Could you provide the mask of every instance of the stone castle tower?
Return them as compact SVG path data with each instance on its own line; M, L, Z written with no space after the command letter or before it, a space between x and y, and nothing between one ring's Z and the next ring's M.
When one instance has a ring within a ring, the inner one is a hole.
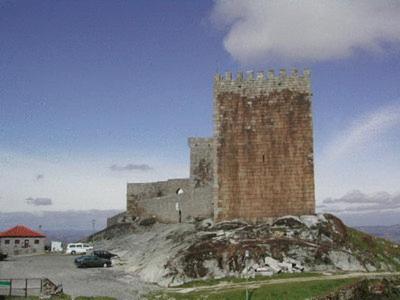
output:
M315 210L314 188L313 145L310 74L307 70L301 75L295 70L289 75L282 69L277 76L271 70L265 78L263 73L258 73L255 78L252 72L245 78L241 72L234 79L229 71L225 76L217 75L214 81L214 112L215 132L212 138L193 137L188 140L190 151L190 177L170 179L165 181L142 183L127 183L127 211L108 220L109 225L130 219L153 217L162 222L171 223L182 222L211 217L217 222L227 220L238 219L252 223L267 222L284 215L299 215L314 214Z
M266 79L263 73L258 73L256 77L251 72L245 79L242 72L234 79L229 71L224 77L218 74L214 81L214 120L215 124L214 141L214 221L238 219L250 222L268 221L272 218L287 215L302 215L315 213L313 153L313 140L311 102L310 72L306 69L301 76L295 69L289 76L285 70L281 70L279 76L270 70Z

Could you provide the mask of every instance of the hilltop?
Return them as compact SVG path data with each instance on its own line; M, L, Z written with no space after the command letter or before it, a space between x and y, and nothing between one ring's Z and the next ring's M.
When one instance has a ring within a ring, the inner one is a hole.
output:
M399 243L400 241L400 224L395 224L397 225L385 226L360 226L355 228L359 229L359 230L373 235L379 237Z
M90 237L96 246L108 249L118 254L121 258L116 268L124 272L128 281L130 276L138 276L144 281L156 283L163 286L174 286L195 280L202 280L212 278L238 277L257 274L270 275L278 273L329 272L355 271L359 272L400 271L400 249L398 245L345 226L339 218L329 214L320 215L290 216L279 218L272 224L263 224L253 225L239 221L223 222L214 224L210 219L192 223L174 224L160 224L151 219L139 220L132 224L123 224L115 225Z

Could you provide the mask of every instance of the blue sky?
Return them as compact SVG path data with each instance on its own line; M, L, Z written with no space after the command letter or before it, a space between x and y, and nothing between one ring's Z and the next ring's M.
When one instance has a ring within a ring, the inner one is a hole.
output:
M0 6L0 208L6 211L54 209L125 208L126 182L148 181L187 176L189 159L187 136L212 136L212 80L216 71L259 70L309 67L312 72L317 198L320 204L326 197L338 198L355 189L370 194L384 191L396 196L400 191L400 111L399 104L400 52L400 6L394 2L355 1L350 6L339 0L319 5L313 1L305 0L298 8L288 2L262 1L13 1L2 0Z

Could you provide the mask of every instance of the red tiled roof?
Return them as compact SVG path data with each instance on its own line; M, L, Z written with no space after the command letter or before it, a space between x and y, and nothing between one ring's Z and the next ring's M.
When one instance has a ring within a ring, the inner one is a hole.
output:
M21 225L18 225L14 227L3 232L0 232L0 238L3 237L45 237L45 235L41 233L34 231L31 229L25 226Z

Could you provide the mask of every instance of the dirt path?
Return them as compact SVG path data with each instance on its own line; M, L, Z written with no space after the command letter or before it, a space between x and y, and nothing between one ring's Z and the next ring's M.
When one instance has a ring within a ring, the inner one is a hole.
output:
M225 289L237 289L247 287L252 289L260 287L264 285L269 285L285 283L302 282L316 281L331 280L339 279L360 278L362 277L367 278L377 278L387 276L400 276L400 272L373 272L367 273L357 272L355 273L350 273L335 275L324 275L308 277L303 277L280 279L269 279L261 281L253 281L236 283L222 282L216 285L204 286L185 288L169 288L168 292L180 293L183 294L193 292L202 292L213 291Z

